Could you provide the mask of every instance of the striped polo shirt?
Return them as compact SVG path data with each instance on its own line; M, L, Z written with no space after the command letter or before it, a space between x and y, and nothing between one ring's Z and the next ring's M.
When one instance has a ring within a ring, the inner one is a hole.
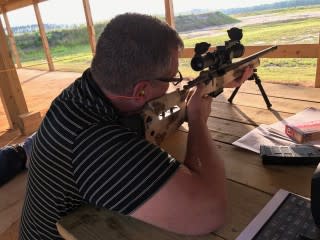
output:
M119 115L111 103L103 94L94 81L88 68L83 75L61 93L52 103L35 137L28 174L27 191L21 218L20 239L62 239L57 232L56 223L59 219L84 203L113 210L123 214L129 214L153 195L170 177L178 169L179 163L167 153L160 148L139 137L137 133L119 124Z

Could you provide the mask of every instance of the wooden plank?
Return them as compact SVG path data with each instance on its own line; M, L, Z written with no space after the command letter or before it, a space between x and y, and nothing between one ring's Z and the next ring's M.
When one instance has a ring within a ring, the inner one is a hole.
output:
M57 223L58 230L61 236L67 240L94 240L101 239L116 240L123 239L132 240L136 239L143 240L147 240L151 239L158 240L197 240L222 239L212 235L200 236L186 236L166 231L152 225L133 218L132 217L123 215L106 209L90 207L89 204L81 207L71 214L65 217Z
M14 240L18 239L19 227L22 207L23 205L26 189L27 175L27 171L24 171L6 184L1 187L0 190L0 239L3 240ZM7 144L11 144L18 143L22 142L25 137L20 136L20 131L14 130L4 132L0 133L0 145L1 147Z
M213 140L221 142L230 144L237 140L244 135L255 128L254 126L250 125L246 125L242 123L225 120L210 117L208 120L207 124L210 131L211 137ZM187 123L185 123L178 129L185 132L188 132L188 128Z
M294 44L290 45L278 45L278 49L274 51L269 53L265 56L269 58L317 58L317 50L319 50L319 45L317 44ZM245 56L250 55L263 49L267 47L269 47L269 45L265 46L254 46L246 47L245 54Z
M22 67L18 51L16 45L16 44L12 30L10 24L7 14L7 12L3 10L3 15L5 22L8 35L9 40L11 47L12 53L16 64L18 68L20 68Z
M226 102L220 102L214 101L211 107L212 110L210 116L215 117L215 119L226 119L235 122L242 123L254 126L257 126L261 124L271 124L293 115L293 113L290 113L273 110L269 110L265 108L256 108L248 106L244 106L231 104Z
M46 36L45 30L41 16L39 8L38 3L35 3L33 4L34 8L36 17L38 24L40 34L43 46L47 61L49 69L49 71L53 71L55 70L52 59L49 46L48 40Z
M223 157L225 164L227 178L232 181L254 188L259 189L270 194L274 194L280 187L295 192L304 196L310 196L310 189L305 187L310 185L311 178L314 171L314 167L298 166L286 167L288 166L264 166L258 154L227 144L219 142L215 142L219 153ZM160 145L178 160L182 161L184 159L187 139L187 133L182 131L178 131Z
M209 129L210 129L211 133L221 133L221 136L221 137L213 135L212 136L213 139L219 141L227 143L231 143L230 144L236 140L249 132L255 128L255 126L245 124L237 122L225 120L217 118L213 118L211 116L208 120L207 124ZM233 136L237 139L230 139L230 136ZM227 138L223 137L222 136L227 136Z
M19 218L16 222L12 223L12 224L4 233L0 234L0 239L3 240L17 240L19 237L19 228L20 220Z
M290 167L284 166L264 166L262 163L259 155L255 153L233 146L221 143L217 143L219 150L219 152L225 161L226 173L228 179L260 190L272 194L276 193L278 189L283 188L296 193L309 197L310 195L310 188L311 178L316 167L294 166Z
M173 6L173 0L166 0L164 1L165 3L165 8L166 22L173 28L175 28L174 11Z
M296 113L301 111L309 107L320 108L320 102L304 102L299 100L293 99L288 99L276 97L270 97L269 95L269 99L272 104L272 109L277 112L292 113ZM266 105L263 98L260 94L252 94L248 93L238 92L236 96L233 101L235 107L239 106L238 105L258 108L263 109L267 109ZM225 94L222 94L213 100L215 101L228 103L228 99L230 95L227 93L227 89Z
M11 144L14 143L17 139L19 143L19 140L24 141L22 140L26 137L25 136L21 136L21 133L19 129L13 129L15 130L11 130L1 131L0 134L0 147L2 147L8 144Z
M6 114L10 127L11 128L18 128L22 129L21 123L19 117L20 114L27 113L28 109L26 103L19 80L17 73L11 58L9 52L5 35L1 20L0 21L0 43L5 43L0 45L0 95Z
M317 60L316 77L315 78L315 88L320 88L320 35L319 33L319 42L318 47L319 45L318 49Z
M12 180L7 183L0 188L0 197L1 195L0 202L0 239L4 239L1 234L5 234L8 230L12 226L19 221L21 215L21 211L24 199L25 191L26 193L27 172L25 171L17 176Z
M236 183L232 181L227 181L228 199L228 206L227 222L225 226L216 232L216 234L224 239L235 239L240 233L250 222L265 205L271 198L271 195L245 186L241 184Z
M294 99L304 101L316 102L320 102L320 98L319 89L317 89L310 87L297 86L288 84L277 84L264 82L262 78L262 85L265 90L267 95L271 97L276 97L286 99ZM254 81L247 80L241 87L238 92L246 93L261 94L258 87ZM229 89L225 88L224 91L227 98L231 95L233 89Z
M262 57L265 58L318 58L319 44L296 44L292 45L278 45L278 49L267 54ZM262 50L271 46L272 45L264 45L262 46L245 46L245 52L243 56L244 57L245 57ZM181 54L181 58L192 58L194 55L194 48L185 48ZM210 52L215 50L215 47L213 47L209 49Z
M0 227L0 239L3 240L2 236L1 235L8 231L11 227L13 225L18 222L19 222L21 215L21 214L24 201L23 197L20 201L9 207L6 210L2 211L1 210Z
M42 120L40 112L30 112L28 113L19 115L20 120L21 118L22 126L22 134L28 136L35 132L39 127L41 123Z
M242 123L225 120L217 118L210 117L207 123L212 139L220 142L227 143L231 143L237 140L244 135L255 128L254 126L250 125L246 125ZM185 123L178 129L185 132L188 132L188 125L189 124Z
M92 17L89 0L83 0L83 3L85 14L87 26L88 35L91 48L92 54L94 55L96 51L96 44L95 31L93 22Z
M15 10L21 8L31 5L35 2L39 3L48 0L0 0L0 5L1 5L5 7L7 12ZM1 7L0 9L0 13L2 13Z
M6 210L9 206L13 206L14 204L19 202L20 200L24 198L25 193L26 189L27 175L27 171L24 171L16 177L13 180L2 186L1 185L0 192L1 196L0 201L0 213Z

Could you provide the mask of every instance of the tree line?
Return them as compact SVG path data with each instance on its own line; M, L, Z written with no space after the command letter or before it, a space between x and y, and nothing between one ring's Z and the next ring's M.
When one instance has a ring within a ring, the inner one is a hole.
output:
M175 17L176 27L177 31L189 31L217 25L233 23L239 21L220 12L214 12L212 13L208 13L193 15L187 15L179 16ZM49 31L47 31L47 35L48 41L50 46L53 47L61 45L68 47L69 46L88 44L88 34L86 25L81 25L79 26L75 26L72 28ZM39 31L27 33L17 35L15 38L18 49L27 51L35 49L41 47L42 45L41 39ZM102 22L100 23L94 24L94 26L97 38L98 38L105 26L107 22Z
M12 27L12 32L15 34L20 34L34 32L38 31L38 25L36 24L31 24L27 25L19 26ZM46 31L50 31L62 29L68 29L73 28L76 26L65 24L44 24L44 27Z
M226 24L235 23L240 21L225 14L251 12L263 10L284 8L320 4L320 0L291 0L287 1L284 1L271 4L265 4L252 7L234 9L222 10L225 12L211 12L203 13L201 10L194 13L175 16L176 28L178 32L182 32L196 30L203 28ZM88 45L88 40L87 25L67 25L45 24L45 26L50 47L62 46L69 47L83 45ZM22 32L27 29L32 32L25 33L16 35L15 38L18 49L22 54L34 51L42 47L41 37L40 36L37 25L29 25L13 28L13 32ZM103 29L107 22L107 21L94 24L97 40ZM159 16L160 19L164 20L164 16Z

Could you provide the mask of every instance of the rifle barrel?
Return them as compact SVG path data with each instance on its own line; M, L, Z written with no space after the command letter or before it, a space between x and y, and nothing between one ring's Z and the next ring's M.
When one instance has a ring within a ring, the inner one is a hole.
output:
M272 46L251 55L237 62L226 65L224 65L220 68L212 70L205 70L201 72L199 76L193 80L192 80L187 83L188 84L183 86L183 89L187 90L197 85L201 82L209 80L215 77L221 76L221 73L225 73L232 70L236 69L242 65L252 61L268 53L277 49L277 46ZM201 73L209 73L207 74L203 74L203 75ZM202 75L207 76L203 78ZM205 79L208 78L210 77L210 79Z
M224 70L226 72L230 70L234 69L244 64L262 56L268 53L277 49L277 46L272 46L258 52L251 55L237 62L233 63L228 66L223 67L221 70Z

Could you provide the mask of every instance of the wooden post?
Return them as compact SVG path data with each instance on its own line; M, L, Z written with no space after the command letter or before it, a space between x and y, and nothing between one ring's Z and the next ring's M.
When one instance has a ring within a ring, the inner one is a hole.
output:
M164 0L165 2L165 8L166 20L169 25L173 28L175 28L174 14L173 7L173 0Z
M19 79L13 62L9 54L9 50L7 45L7 41L1 20L0 18L0 92L1 98L6 114L11 129L18 128L22 129L22 123L19 117L20 114L28 113L28 110Z
M89 0L83 0L83 3L85 14L87 26L88 35L91 48L93 56L95 54L96 50L96 46L95 31L93 22L92 17Z
M43 46L48 64L50 72L55 70L54 67L51 55L49 46L47 37L46 36L45 30L41 16L38 4L37 2L33 2L35 13L37 20L40 34L42 41Z
M315 86L315 88L320 88L320 35L319 33L319 38L318 53L317 66L316 71Z
M12 30L10 24L7 14L7 13L4 8L2 8L4 20L5 22L8 35L8 36L10 43L13 56L16 64L18 68L22 68L20 59L16 45L16 44Z

